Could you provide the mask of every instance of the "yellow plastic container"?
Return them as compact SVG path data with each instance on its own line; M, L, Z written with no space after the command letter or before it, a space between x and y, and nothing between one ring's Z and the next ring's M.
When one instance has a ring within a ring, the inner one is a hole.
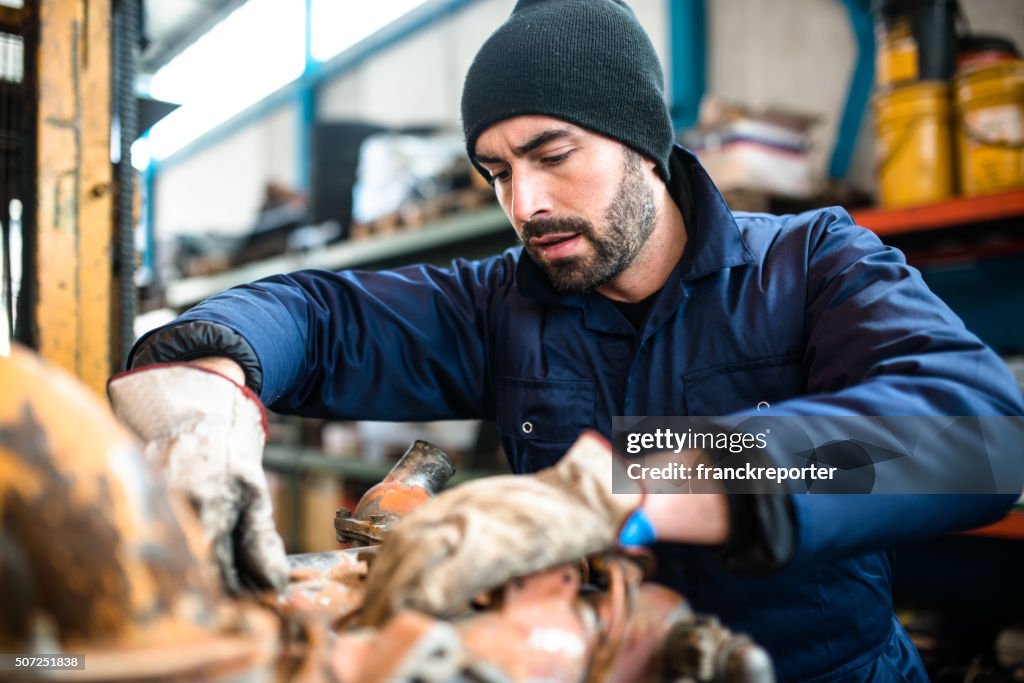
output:
M929 81L896 87L877 92L873 99L875 118L879 191L879 203L887 208L926 204L950 198L955 193L952 159L951 107L949 89L946 83Z
M954 83L957 118L958 178L962 193L969 196L982 195L1024 186L1024 60L1010 60L1005 62L972 69L957 75Z
M917 81L920 75L918 67L919 57L918 43L913 33L909 15L894 19L887 30L875 30L879 33L876 54L876 82L879 86L888 87L901 83Z

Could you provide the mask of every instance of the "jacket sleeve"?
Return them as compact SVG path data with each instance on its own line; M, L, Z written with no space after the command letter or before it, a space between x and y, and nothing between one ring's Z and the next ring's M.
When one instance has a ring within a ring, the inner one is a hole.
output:
M488 334L484 318L488 300L500 294L504 268L501 258L482 262L455 261L450 269L416 266L377 272L308 270L272 277L225 291L202 302L165 327L153 331L136 344L130 363L179 360L217 352L237 359L246 370L247 379L270 409L293 414L350 419L420 420L486 417L485 392Z
M1024 413L1019 386L997 355L966 329L957 316L929 290L917 270L907 265L901 252L883 245L873 233L855 225L845 210L835 208L795 217L791 220L811 222L803 234L807 284L805 316L807 395L776 403L764 415L839 415L1020 416ZM1001 517L1016 500L1017 495L899 494L851 494L805 495L792 495L797 540L792 559L793 563L833 558L986 524ZM943 464L971 456L950 443L943 452L928 452L936 476L956 477L956 466L944 471ZM988 456L1003 459L992 470L1015 473L1019 491L1023 460L1021 454L1004 449Z

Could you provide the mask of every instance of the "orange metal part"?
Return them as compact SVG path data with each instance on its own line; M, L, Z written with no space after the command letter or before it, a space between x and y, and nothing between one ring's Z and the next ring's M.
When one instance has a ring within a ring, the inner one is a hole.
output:
M577 598L581 582L579 568L575 565L565 565L514 580L501 591L499 607L455 623L467 650L477 658L495 666L514 681L542 680L549 681L577 681L587 667L591 649L598 635L596 622L591 615L580 609Z
M147 464L138 445L101 402L72 377L15 344L9 356L0 356L0 501L0 651L31 652L54 636L65 652L87 653L88 671L74 673L78 680L193 680L267 668L276 654L276 619L252 606L225 602L198 523L184 501L171 494ZM39 633L40 618L52 628L54 633Z
M353 513L345 509L338 510L335 517L335 526L338 541L358 546L379 543L388 525L417 507L440 490L455 472L455 467L447 454L429 442L417 439L409 448L384 479L369 489L362 497Z

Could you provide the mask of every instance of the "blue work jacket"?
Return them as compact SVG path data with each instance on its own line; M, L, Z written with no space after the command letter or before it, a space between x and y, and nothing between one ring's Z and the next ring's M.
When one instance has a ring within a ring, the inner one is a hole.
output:
M447 270L424 265L379 272L300 271L232 289L195 306L174 324L200 320L229 328L250 344L262 370L261 400L283 413L347 419L418 420L477 417L497 423L512 470L529 473L554 463L585 428L610 436L614 415L722 415L753 410L765 400L772 415L1021 415L1021 390L998 358L929 290L901 253L854 224L844 209L832 208L785 216L732 212L694 157L677 148L672 161L673 178L689 178L694 203L685 251L637 332L610 300L595 293L561 296L519 247L480 261L456 260ZM716 551L672 544L658 547L660 580L687 596L696 610L716 614L731 628L749 634L772 653L780 680L923 680L921 662L891 610L892 545L992 521L1013 503L1007 496L793 495L796 538L795 553L783 569L755 577L729 572Z

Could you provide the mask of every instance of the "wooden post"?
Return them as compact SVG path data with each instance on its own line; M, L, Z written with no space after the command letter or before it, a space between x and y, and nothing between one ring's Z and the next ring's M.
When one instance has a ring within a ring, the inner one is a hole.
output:
M36 205L36 257L37 293L35 313L37 351L45 358L74 373L92 389L102 393L113 364L113 328L112 246L114 242L113 176L111 160L111 0L40 0L37 5L39 25L37 63L38 79Z

